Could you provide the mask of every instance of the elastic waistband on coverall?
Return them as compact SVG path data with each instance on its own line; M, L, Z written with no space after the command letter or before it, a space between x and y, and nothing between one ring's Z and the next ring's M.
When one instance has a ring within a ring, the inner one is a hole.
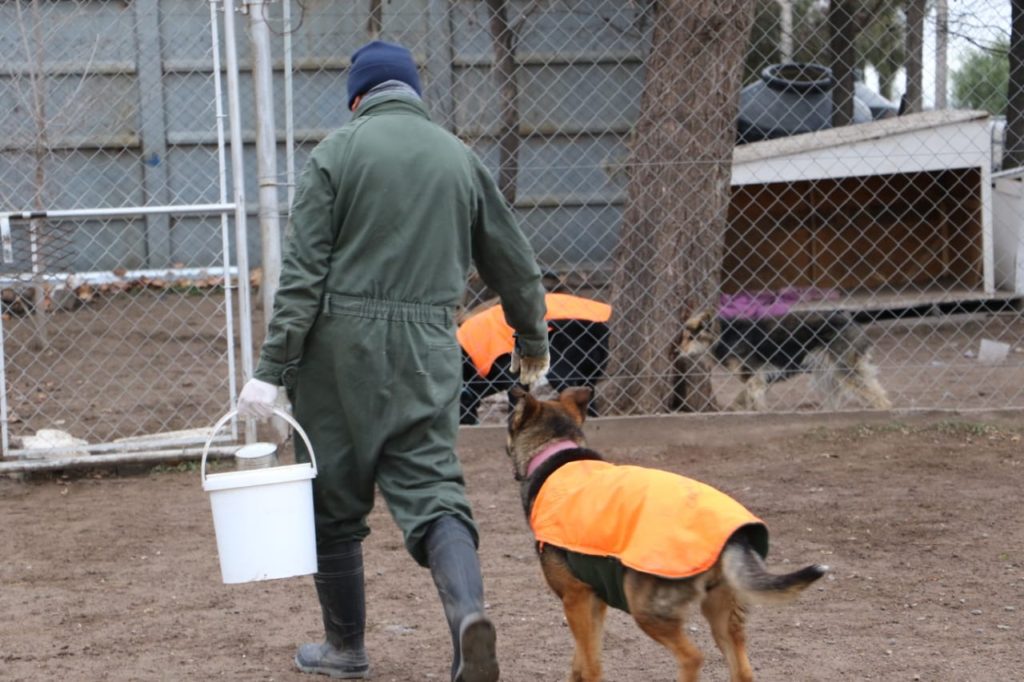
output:
M435 324L450 326L454 324L455 312L453 307L370 298L333 293L328 293L324 295L323 310L328 315L341 314L374 319Z

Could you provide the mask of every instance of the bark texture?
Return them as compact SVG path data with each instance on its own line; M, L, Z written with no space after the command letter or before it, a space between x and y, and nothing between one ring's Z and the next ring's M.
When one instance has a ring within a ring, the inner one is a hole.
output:
M742 64L753 16L752 0L662 0L656 4L652 40L640 110L633 135L629 167L628 196L616 258L609 380L604 391L609 413L656 413L668 410L674 386L673 365L683 320L693 311L716 305L730 188L731 165ZM706 372L690 382L691 408L713 406Z

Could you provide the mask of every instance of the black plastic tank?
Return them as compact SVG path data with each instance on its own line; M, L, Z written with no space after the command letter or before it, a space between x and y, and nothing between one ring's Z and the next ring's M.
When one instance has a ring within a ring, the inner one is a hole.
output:
M737 128L738 144L783 137L830 128L832 124L834 78L830 68L812 63L787 63L768 66L762 71L761 80L741 89ZM873 120L869 106L855 96L854 101L854 124Z

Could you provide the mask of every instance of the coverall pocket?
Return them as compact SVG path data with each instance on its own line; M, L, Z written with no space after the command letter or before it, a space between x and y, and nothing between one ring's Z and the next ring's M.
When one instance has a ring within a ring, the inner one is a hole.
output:
M441 345L428 345L428 362L426 379L430 396L434 401L446 404L450 400L456 399L461 386L461 357L457 343L448 343Z

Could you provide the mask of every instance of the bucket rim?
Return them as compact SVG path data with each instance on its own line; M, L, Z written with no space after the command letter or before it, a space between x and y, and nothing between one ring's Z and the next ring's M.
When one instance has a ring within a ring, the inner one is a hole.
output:
M317 474L308 464L300 463L274 467L214 473L207 474L203 482L203 489L208 492L286 483L313 479Z

